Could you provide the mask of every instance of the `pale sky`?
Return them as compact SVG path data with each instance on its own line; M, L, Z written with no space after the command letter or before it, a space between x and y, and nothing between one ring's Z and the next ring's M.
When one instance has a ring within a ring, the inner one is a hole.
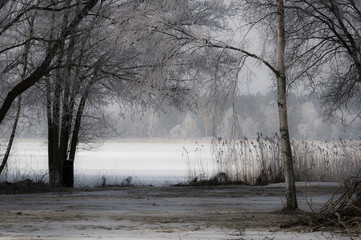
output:
M271 90L273 78L272 74L268 68L262 63L256 59L248 58L246 62L246 65L242 72L239 76L240 82L240 87L241 93L248 93L255 94L259 92L261 93L265 93ZM248 27L242 27L242 20L236 18L234 19L229 19L228 23L231 28L234 29L233 31L224 37L224 41L230 44L231 46L238 47L256 55L262 56L264 52L262 51L267 51L268 46L265 44L267 40L262 40L265 36L259 33L255 27L249 31ZM245 37L245 32L247 34Z
M261 93L265 93L271 90L272 88L272 75L268 72L266 67L254 66L251 65L253 64L249 64L250 71L252 71L252 76L251 80L242 80L240 81L241 85L240 87L241 93L245 93L246 94L248 93L255 94L259 92Z

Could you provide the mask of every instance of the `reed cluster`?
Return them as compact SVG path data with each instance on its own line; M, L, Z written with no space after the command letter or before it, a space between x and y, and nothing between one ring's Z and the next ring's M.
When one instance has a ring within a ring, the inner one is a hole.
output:
M279 136L276 134L270 137L259 134L257 139L252 139L231 140L219 138L212 141L211 146L211 158L207 160L202 154L198 154L199 158L193 162L189 161L189 179L200 178L210 178L220 173L225 173L230 181L235 182L244 182L253 185L259 185L284 181L283 170L283 165L281 155L281 144ZM294 163L295 175L296 181L321 182L333 182L341 181L356 174L361 167L361 141L339 139L331 141L316 141L294 140L291 141ZM195 151L206 151L200 148Z

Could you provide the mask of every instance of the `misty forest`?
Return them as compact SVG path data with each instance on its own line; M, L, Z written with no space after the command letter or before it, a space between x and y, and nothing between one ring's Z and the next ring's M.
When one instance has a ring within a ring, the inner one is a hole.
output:
M287 221L272 225L289 229L302 224L314 231L325 231L332 235L336 228L351 239L361 232L361 45L361 2L357 0L129 0L13 0L0 0L0 194L42 192L74 192L74 179L80 171L76 162L84 151L102 153L102 145L110 141L121 144L131 143L146 158L148 149L157 148L158 141L172 145L181 141L193 144L194 150L183 148L184 167L188 180L168 187L181 196L207 198L205 187L216 187L221 191L231 191L218 198L228 204L235 190L251 195L265 190L267 197L276 196L269 192L272 187L281 192L275 209L284 210L276 216L260 215L255 218ZM39 142L44 148L46 171L39 176L19 176L15 160L20 161L16 155L26 142ZM98 185L91 189L119 187L125 191L147 191L132 184L132 175L112 185L107 184L107 175L103 174ZM327 195L327 199L315 200L316 204L324 203L317 212L304 196L306 182L327 184L308 189L314 194ZM237 239L253 224L246 224L222 225L231 221L220 213L220 227L230 229L243 229ZM205 222L212 230L215 224L205 215L203 220L176 218L181 222ZM21 236L3 232L0 226L0 237L31 237L24 229ZM159 191L158 198L170 190L164 186L154 191ZM162 149L157 155L168 154L170 167L173 156ZM148 164L158 162L156 156L148 159ZM167 235L152 235L151 239L162 239ZM256 213L244 210L242 217ZM164 221L150 218L151 224ZM142 149L146 141L155 143ZM98 164L106 160L105 151ZM312 208L311 212L304 209L307 204ZM166 223L178 222L169 218ZM209 232L209 237L220 232ZM51 239L62 239L55 234ZM269 225L255 225L264 228Z

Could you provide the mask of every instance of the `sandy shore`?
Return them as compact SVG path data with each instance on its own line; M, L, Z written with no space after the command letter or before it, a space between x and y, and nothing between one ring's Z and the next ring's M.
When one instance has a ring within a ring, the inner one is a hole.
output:
M294 215L283 215L278 210L282 209L284 190L282 185L270 185L259 187L239 186L221 187L138 187L111 189L97 189L35 194L11 195L1 195L0 226L0 239L351 239L334 233L324 232L309 233L307 228L282 230L276 226L296 218ZM314 184L308 187L298 186L300 208L309 211L308 203L314 208L320 208L335 190L335 186Z

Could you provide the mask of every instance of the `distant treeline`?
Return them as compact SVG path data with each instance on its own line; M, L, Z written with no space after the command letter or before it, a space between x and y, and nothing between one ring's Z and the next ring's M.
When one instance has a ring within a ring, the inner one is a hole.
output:
M237 129L237 134L251 138L257 138L257 133L261 133L265 136L271 136L278 131L278 116L276 94L271 91L265 94L246 94L238 96L234 100L235 104L225 96L219 95L218 101L213 110L202 111L201 109L185 107L181 109L170 106L165 106L161 109L135 109L128 107L121 108L116 104L109 108L108 122L100 123L102 130L98 134L98 138L123 138L127 137L142 138L158 137L171 138L196 138L218 136L229 138ZM290 93L288 102L289 110L289 121L291 137L295 139L322 140L329 140L342 138L347 139L359 139L361 125L359 120L349 124L355 116L350 113L344 116L343 123L340 119L333 117L329 118L323 111L321 100L314 97L301 97ZM37 118L38 122L28 121L24 118L20 135L24 137L41 137L46 135L45 123ZM199 101L206 101L206 96L199 98Z
M205 113L201 114L185 110L180 110L171 107L163 112L159 111L145 111L141 119L131 118L129 113L117 123L117 131L121 134L118 136L133 137L159 137L184 138L221 136L227 139L237 128L239 135L251 138L257 138L257 133L261 133L265 136L271 136L278 131L278 116L276 96L272 91L265 94L251 94L238 96L235 102L235 109L230 101L219 101L217 111ZM353 119L352 114L347 115L346 119L341 120L334 117L330 118L324 114L321 100L314 97L306 97L302 98L292 94L289 95L289 121L291 137L298 139L321 140L329 140L343 138L359 139L360 122L353 122L353 125L342 124ZM239 126L234 126L235 121Z

